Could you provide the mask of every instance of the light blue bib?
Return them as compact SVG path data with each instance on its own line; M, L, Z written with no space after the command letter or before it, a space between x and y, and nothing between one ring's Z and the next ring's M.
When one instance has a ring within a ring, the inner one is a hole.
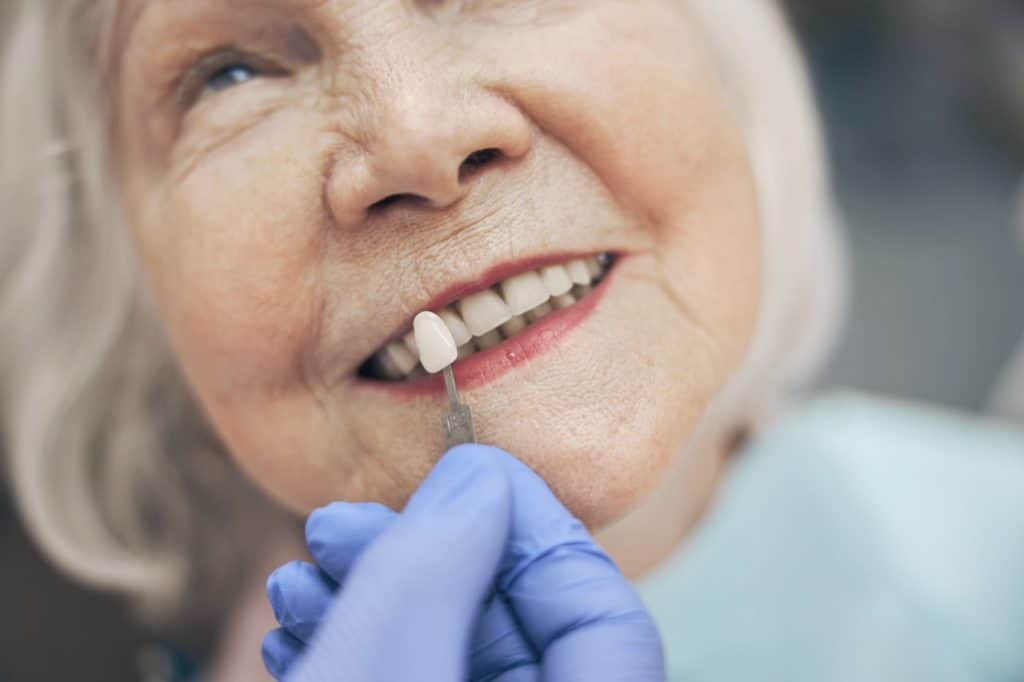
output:
M1009 426L943 411L842 393L822 398L789 411L735 462L705 519L678 554L638 586L661 628L672 680L691 682L909 682L1024 681L1024 433Z

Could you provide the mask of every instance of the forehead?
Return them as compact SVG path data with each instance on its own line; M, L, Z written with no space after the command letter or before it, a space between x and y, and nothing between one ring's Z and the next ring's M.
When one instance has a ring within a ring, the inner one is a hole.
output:
M123 46L140 19L150 12L162 10L172 16L186 16L192 11L215 8L221 10L228 10L236 8L240 11L250 10L257 8L275 9L281 11L294 11L307 10L333 3L351 4L354 0L94 0L98 4L103 5L112 26L116 45Z
M260 7L286 9L308 9L333 3L337 4L338 0L201 0L201 4L209 6L216 6L227 8L251 9L255 7ZM158 6L187 8L188 6L198 4L193 0L108 0L116 9L118 13L123 19L130 20L138 17L140 13L151 7Z

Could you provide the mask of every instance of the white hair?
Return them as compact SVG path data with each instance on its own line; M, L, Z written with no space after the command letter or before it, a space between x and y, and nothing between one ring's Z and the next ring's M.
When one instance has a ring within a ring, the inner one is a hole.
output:
M758 193L761 217L763 257L762 296L754 338L742 367L712 403L690 447L699 448L741 420L766 420L787 396L805 387L822 367L838 336L846 302L847 269L830 184L823 134L805 66L781 9L771 0L688 0L696 19L702 24L719 60L723 82L729 90L746 137Z
M13 7L0 73L0 219L4 235L0 251L0 414L10 488L25 525L43 551L60 569L87 584L137 597L144 615L191 618L190 608L176 599L190 580L209 588L199 599L231 594L232 561L244 547L223 542L245 526L232 527L245 506L249 518L269 511L231 465L191 399L154 316L121 218L109 155L108 49L114 25L113 3L91 0L24 0Z
M121 218L107 153L110 143L106 71L113 12L100 0L21 0L14 9L0 76L0 198L3 237L0 247L0 402L9 484L24 522L45 553L62 569L87 583L168 604L194 575L196 557L242 570L236 556L225 561L225 538L236 538L255 508L272 508L241 481L186 388L153 314ZM747 132L761 203L764 230L765 290L755 341L741 372L715 403L710 421L727 422L758 413L811 376L832 341L843 279L819 130L806 76L778 8L767 0L687 0L716 48L723 76Z

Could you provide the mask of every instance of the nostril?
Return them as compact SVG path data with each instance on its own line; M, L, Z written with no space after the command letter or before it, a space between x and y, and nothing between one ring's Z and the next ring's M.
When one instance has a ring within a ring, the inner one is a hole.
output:
M423 198L415 194L403 193L399 193L390 195L374 203L369 207L371 211L382 210L394 204L404 201L423 201Z
M434 184L429 186L424 182L419 183L423 190L419 193L408 192L391 194L373 203L368 207L370 212L380 212L398 204L406 204L411 206L446 205L456 199L456 195L464 191L462 184L485 167L504 156L503 152L496 148L487 148L472 153L463 160L458 169L458 183L449 175L440 176L435 175L428 179ZM444 185L440 186L442 180Z
M469 178L485 166L498 159L503 155L499 149L493 148L488 148L471 153L463 162L459 169L459 181L464 181Z

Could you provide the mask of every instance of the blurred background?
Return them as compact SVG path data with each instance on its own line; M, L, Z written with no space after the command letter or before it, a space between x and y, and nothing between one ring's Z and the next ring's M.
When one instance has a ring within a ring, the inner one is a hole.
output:
M846 226L854 288L844 340L823 381L974 410L983 410L1024 333L1024 241L1016 223L1024 162L1024 3L1020 0L787 0L808 55L829 137L836 192Z
M976 411L988 410L991 394L1024 336L1024 241L1015 225L1024 173L1024 0L785 0L810 61L827 128L839 203L845 220L854 286L846 334L822 384L847 386ZM0 637L0 680L143 680L137 653L146 636L135 631L117 602L75 588L54 575L31 548L10 507L0 495L0 599L20 628L16 637ZM0 27L4 26L5 3L0 0ZM18 613L39 616L22 621Z

